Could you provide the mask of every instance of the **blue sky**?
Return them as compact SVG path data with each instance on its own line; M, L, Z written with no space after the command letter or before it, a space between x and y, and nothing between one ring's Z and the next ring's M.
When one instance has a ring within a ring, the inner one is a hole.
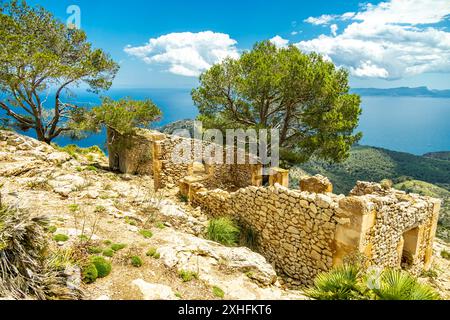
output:
M33 0L28 3L41 5L55 14L59 19L66 21L70 15L66 12L69 5L77 5L81 11L81 26L95 46L109 52L116 61L120 62L121 68L113 87L164 88L191 88L196 85L198 74L227 55L237 57L244 50L250 49L254 42L269 39L281 47L290 43L305 51L319 51L336 64L348 68L351 73L351 86L358 87L426 86L437 89L450 88L450 0L394 0L362 2L353 0L277 1L260 0L196 1L157 1L131 0L127 1L81 0Z

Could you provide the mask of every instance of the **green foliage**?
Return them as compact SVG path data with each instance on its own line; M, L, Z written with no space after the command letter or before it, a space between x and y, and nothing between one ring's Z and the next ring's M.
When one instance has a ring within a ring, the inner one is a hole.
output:
M55 236L54 234L53 240L57 242L65 242L70 239L69 238L67 235L63 234L56 234Z
M189 200L187 196L183 194L179 194L178 197L180 201L184 203L188 203Z
M450 252L449 252L445 250L441 251L441 257L445 259L450 260Z
M139 231L139 235L140 233L143 237L147 238L151 238L153 235L153 234L150 230L147 230L143 229Z
M224 291L220 288L216 286L213 286L212 291L214 295L215 296L219 298L223 299L225 295Z
M101 50L92 48L84 31L67 27L65 23L56 19L53 15L41 7L29 7L25 1L11 1L0 4L0 45L0 90L3 94L3 98L0 102L0 109L4 110L8 116L8 123L12 126L25 130L34 129L38 139L49 143L58 136L63 133L75 135L71 113L83 111L83 107L64 102L64 93L71 87L85 84L93 92L109 89L119 67L108 55ZM51 90L55 93L56 99L41 99Z
M419 283L416 279L406 272L396 270L388 269L382 272L380 283L380 287L373 289L379 300L440 300L439 295L429 286Z
M104 250L100 247L88 247L88 252L91 254L98 254L102 252Z
M109 98L104 97L101 105L93 108L89 111L83 110L74 115L75 121L73 125L78 127L80 131L88 131L99 132L103 126L110 128L123 135L133 134L136 128L145 127L149 127L153 122L158 120L161 116L161 110L149 99L140 101L138 100L133 100L129 98L125 98L115 101Z
M179 270L178 272L179 276L182 280L184 282L189 282L195 279L198 279L198 273L186 270Z
M94 256L92 257L91 258L91 263L95 265L95 267L97 270L98 274L98 278L102 278L108 276L110 273L112 268L111 263L104 258L100 256Z
M109 257L113 257L115 252L113 251L115 250L109 249L105 249L103 252L103 256Z
M220 218L216 219L209 220L207 231L207 236L209 240L215 241L225 245L232 246L237 244L239 239L240 230L232 220L228 218Z
M112 241L110 240L105 240L104 239L103 244L109 246L112 244Z
M141 267L143 263L142 259L138 256L132 256L130 259L130 263L131 261L132 266L137 267Z
M360 291L362 291L360 280L361 274L360 276L361 271L359 267L352 265L342 265L326 273L322 273L317 276L314 282L314 288L308 291L307 290L307 295L315 299L322 300L357 300L364 299L364 294Z
M83 282L89 284L95 282L98 277L98 272L96 266L92 263L88 264L82 269L82 278Z
M152 257L155 259L159 259L160 258L160 254L158 253L156 248L153 247L149 249L146 254L147 256Z
M116 252L121 250L125 248L126 246L126 244L116 243L115 243L111 245L111 249Z
M231 129L255 129L280 128L280 154L283 159L297 163L306 161L313 155L331 161L341 161L347 158L351 146L361 138L361 133L354 134L361 112L359 96L349 93L348 74L346 70L336 68L334 64L315 53L305 54L293 45L286 48L278 48L268 40L256 44L251 51L244 52L238 60L226 59L221 63L214 65L200 76L200 86L192 92L192 98L200 113L200 119L206 128Z
M369 299L386 300L436 300L440 299L439 295L430 287L421 283L414 277L404 270L384 269L379 276L369 273L354 265L347 264L337 267L327 272L319 274L315 279L313 288L306 291L307 295L315 299L322 300L365 300Z
M46 231L50 233L55 233L57 231L57 227L52 225L53 226L50 226L46 227Z
M155 225L156 228L160 229L164 229L165 227L165 225L161 222L157 222Z
M98 171L97 167L96 167L92 165L88 165L85 169L87 171L91 171L96 172Z

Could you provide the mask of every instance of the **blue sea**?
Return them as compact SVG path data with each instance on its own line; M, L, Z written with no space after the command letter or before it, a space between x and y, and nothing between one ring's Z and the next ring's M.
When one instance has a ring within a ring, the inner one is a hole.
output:
M368 97L362 97L362 106L363 112L358 130L363 132L363 138L361 144L385 148L392 150L421 155L428 152L441 151L450 151L450 99L442 98L400 97ZM136 99L150 98L163 110L163 119L154 126L160 126L178 120L195 118L198 112L190 97L190 90L182 89L115 89L109 91L106 95L114 99L129 97ZM89 106L98 104L100 100L97 96L83 92L71 98L72 102ZM83 147L94 145L104 146L105 140L104 133L98 135L94 135L75 143ZM61 145L73 143L68 137L60 137L54 141ZM26 134L34 135L30 131Z

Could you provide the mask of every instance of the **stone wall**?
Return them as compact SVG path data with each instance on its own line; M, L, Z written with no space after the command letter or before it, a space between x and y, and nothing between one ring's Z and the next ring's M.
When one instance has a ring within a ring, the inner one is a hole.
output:
M204 167L204 172L198 173L203 183L211 188L221 187L233 189L262 184L262 167L254 156L250 162L250 155L245 152L245 164L235 164L236 160L230 164L225 163L229 148L223 148L220 156L223 160L224 164L209 163L202 163L204 158L195 159L196 148L201 148L200 154L216 156L217 145L211 142L206 142L178 136L168 135L155 131L138 129L134 135L124 136L113 130L108 129L108 145L110 168L125 173L147 175L153 176L156 189L163 188L177 185L183 178L194 174L194 164L199 161ZM188 156L189 162L174 161L174 153L180 157ZM235 160L238 152L233 148Z
M439 200L407 194L396 190L384 190L378 184L358 183L351 196L336 195L329 193L324 194L288 189L277 184L273 187L247 187L231 193L220 189L209 190L199 183L194 183L187 188L189 199L193 206L199 206L208 214L213 217L229 216L238 221L245 230L252 230L256 237L256 250L266 257L281 272L287 276L287 281L293 286L310 285L317 274L343 262L347 258L360 254L366 257L366 264L384 267L401 267L401 259L411 253L410 262L402 266L416 274L430 267L433 243L439 209ZM407 234L418 227L418 234ZM379 192L373 190L374 185Z

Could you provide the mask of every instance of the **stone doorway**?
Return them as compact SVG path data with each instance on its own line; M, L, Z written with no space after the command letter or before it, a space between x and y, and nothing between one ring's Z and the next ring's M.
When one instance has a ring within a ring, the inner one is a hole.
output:
M412 267L418 252L419 242L419 232L420 230L418 226L414 228L409 230L403 233L402 239L403 244L401 260L401 265L402 269L408 269Z

